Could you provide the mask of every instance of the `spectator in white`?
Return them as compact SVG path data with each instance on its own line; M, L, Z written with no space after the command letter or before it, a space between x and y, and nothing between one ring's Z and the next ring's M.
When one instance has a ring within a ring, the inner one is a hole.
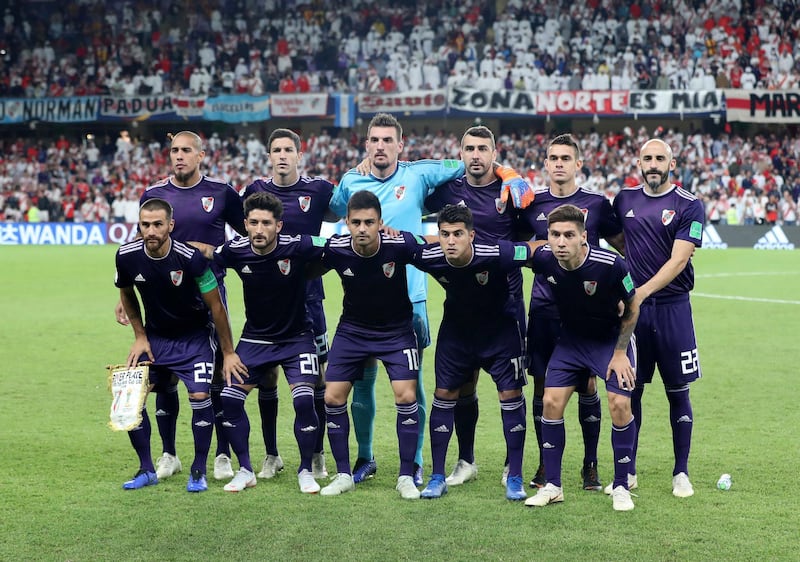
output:
M586 91L598 90L597 84L594 72L591 66L588 66L584 72L581 84L581 88Z
M690 80L688 89L694 91L698 91L703 89L704 82L703 73L702 69L699 67L695 70L694 74Z
M247 159L247 167L252 170L258 169L266 159L267 153L266 148L259 138L251 132L246 143Z
M478 66L478 71L480 76L483 76L485 72L488 75L492 75L494 71L494 55L490 46L486 45L484 49L483 57L480 62Z
M236 65L234 69L234 75L236 82L244 75L249 73L249 68L244 58L240 57L238 60Z
M483 71L478 79L475 84L475 86L478 90L485 91L489 91L493 90L496 84L494 77L487 72Z
M236 78L235 73L231 70L229 64L226 62L223 70L220 76L222 87L223 92L227 94L232 94L235 86Z
M557 83L554 76L549 75L545 72L543 68L538 68L539 73L538 78L539 91L555 91L557 88Z
M88 169L93 169L97 167L99 163L100 151L93 141L89 140L87 144L85 151L86 165Z
M792 197L792 193L786 189L783 193L783 198L780 203L779 208L779 214L781 223L785 226L794 226L798 224L798 208L797 204Z
M609 74L609 70L607 65L602 65L598 68L598 72L595 76L595 84L597 90L607 90L612 89L611 82L611 77Z
M408 67L408 85L410 90L418 90L422 88L424 82L423 81L422 66L419 60L416 56L413 56Z
M348 38L345 42L344 49L345 52L351 60L356 60L359 54L361 46L361 40L357 35L355 31L350 31Z
M202 79L198 67L195 67L193 70L189 80L189 89L191 94L195 96L201 94Z
M740 80L741 84L741 88L745 90L751 90L755 88L757 80L751 66L747 66L741 76Z
M208 94L210 90L212 85L213 79L207 69L203 67L199 70L200 78L200 94Z
M277 58L277 68L279 76L283 76L288 73L291 73L293 69L291 54L295 51L293 49L288 52L279 54Z
M122 95L128 97L132 97L138 94L136 87L130 75L125 75L120 86L121 86Z
M702 90L712 90L716 89L716 79L714 75L710 72L708 68L704 67L702 68L703 75L703 79Z
M439 67L435 60L433 55L426 58L422 68L424 87L432 89L437 89L441 87L441 76Z
M265 92L264 85L262 80L260 74L255 74L250 81L250 85L249 94L253 96L262 96Z
M145 79L145 83L151 88L151 95L161 95L164 91L164 86L163 77L164 71L160 68L154 73L151 72Z
M205 41L202 47L198 51L198 55L200 66L210 69L216 64L216 55L215 51L210 42Z
M130 164L130 154L133 149L133 144L128 131L122 129L116 142L115 162L116 161L126 164ZM138 215L137 220L133 222L138 222Z

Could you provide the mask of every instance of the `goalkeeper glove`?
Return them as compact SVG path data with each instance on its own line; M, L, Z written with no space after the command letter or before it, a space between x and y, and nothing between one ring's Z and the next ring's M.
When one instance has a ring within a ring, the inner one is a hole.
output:
M501 195L501 201L505 203L510 195L513 206L518 209L523 209L530 205L534 200L534 191L529 185L513 168L500 166L495 169L495 175L502 180Z

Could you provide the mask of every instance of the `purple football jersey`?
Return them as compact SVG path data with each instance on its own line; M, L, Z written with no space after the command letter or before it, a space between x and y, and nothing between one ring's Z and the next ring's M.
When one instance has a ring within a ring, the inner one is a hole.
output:
M174 239L182 241L197 241L217 247L225 242L225 224L229 225L240 234L244 234L244 218L241 200L235 189L223 180L204 176L196 185L189 187L177 187L169 177L147 188L140 199L140 205L149 199L156 198L164 199L172 205L174 212L175 227L172 233Z
M622 231L622 226L607 198L602 194L581 188L569 196L560 197L555 195L548 188L536 191L534 203L520 212L519 219L520 223L518 227L520 231L532 232L536 240L547 240L547 215L556 208L565 204L575 205L584 212L588 243L595 246L599 245L599 239L617 235ZM551 289L542 276L537 273L534 278L530 302L530 316L542 318L558 318L558 313Z
M241 339L264 341L285 341L311 331L311 324L305 309L306 295L306 265L321 258L325 242L322 238L305 235L288 235L280 234L276 246L269 254L260 255L253 252L249 238L238 238L228 242L216 250L214 260L220 267L234 269L242 281L246 320Z
M318 236L333 193L334 185L324 178L318 177L313 178L301 176L296 184L289 186L277 186L271 178L259 178L245 188L241 193L242 201L252 194L263 191L275 195L283 203L283 226L281 232L285 234L304 234ZM308 280L307 295L307 300L312 302L324 299L322 278Z
M174 338L204 329L210 321L210 314L203 300L196 280L200 278L208 271L210 264L197 250L173 239L166 257L155 259L146 254L143 240L139 239L123 245L117 250L115 285L119 288L135 286L140 295L144 311L145 327L148 334L153 333L165 338Z
M548 245L536 249L533 258L533 269L543 276L545 281L551 289L557 305L562 324L563 331L584 339L603 341L616 340L619 332L620 320L618 313L618 303L622 300L627 301L634 297L635 288L624 259L617 254L594 246L589 246L589 251L583 263L574 270L568 271L561 266Z
M342 315L340 321L382 332L396 330L405 332L412 321L412 306L408 296L405 266L411 262L422 241L406 231L393 238L381 232L378 251L370 257L359 256L352 248L352 235L334 235L326 244L323 262L327 268L335 270L341 279L344 292Z
M635 188L621 189L614 201L614 208L622 222L626 241L626 257L637 286L643 284L653 277L670 258L675 240L684 240L693 243L696 247L701 247L705 212L702 202L683 188L674 185L667 193L656 195L648 194L641 185ZM674 297L688 294L694 286L693 264L690 260L685 269L665 287L653 295L656 300L660 297Z

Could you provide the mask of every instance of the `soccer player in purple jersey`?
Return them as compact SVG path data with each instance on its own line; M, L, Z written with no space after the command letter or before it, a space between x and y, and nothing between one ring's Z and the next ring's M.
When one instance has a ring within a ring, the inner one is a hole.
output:
M694 491L688 476L688 463L693 423L693 412L689 395L689 384L701 376L689 294L694 285L694 272L691 257L695 249L701 246L705 212L702 202L682 188L671 183L670 175L676 164L670 145L659 139L649 139L640 149L639 163L645 183L635 188L622 189L614 200L614 207L623 224L626 243L626 254L642 305L641 316L636 332L638 355L638 385L632 396L632 406L639 428L642 420L641 401L645 383L651 382L656 365L662 378L669 404L675 462L673 470L673 494L677 497L690 497ZM636 467L637 439L628 479L636 483Z
M612 491L612 506L615 511L628 511L634 508L627 482L627 468L632 459L636 425L631 410L631 392L636 383L635 360L632 338L639 312L639 303L628 267L620 255L588 244L583 211L576 206L567 204L558 207L548 214L548 244L533 252L533 267L536 272L544 275L558 308L562 326L561 333L547 367L542 420L542 432L545 472L547 483L526 501L526 505L541 507L564 500L561 478L561 464L566 440L563 413L574 390L586 384L588 376L602 376L605 380L612 425L612 443L615 470Z
M429 483L420 495L424 498L439 498L448 491L444 468L448 446L454 427L454 412L461 387L469 385L473 394L476 374L482 367L490 374L497 387L509 468L506 492L507 499L519 501L526 498L521 474L526 428L526 408L522 388L525 384L524 324L520 324L519 306L508 280L510 274L526 264L531 254L532 245L501 240L486 244L476 242L472 211L463 205L446 205L438 215L439 243L424 247L414 262L415 266L431 275L445 290L444 312L438 335L435 356L436 387L430 418L430 434L433 468Z
M485 125L468 128L461 140L461 158L465 168L465 175L438 187L433 193L425 199L425 208L432 212L438 212L447 204L467 206L472 212L475 236L479 241L493 243L499 240L515 240L514 221L515 209L501 198L502 181L495 173L494 167L497 156L494 134ZM476 478L478 469L474 456L474 443L479 411L479 404L476 392L477 379L460 387L460 394L454 409L454 421L459 451L458 460L447 480L447 486L456 486ZM507 274L512 298L518 310L519 325L525 330L526 318L524 298L522 292L522 275L519 268L515 268Z
M601 237L619 251L624 253L624 240L621 223L604 195L579 187L576 177L582 166L580 147L570 134L562 134L552 139L548 145L545 166L549 179L549 188L538 190L533 204L519 212L519 230L528 232L539 240L546 240L548 235L547 215L560 205L570 203L581 209L584 214L587 239L590 244L597 246ZM529 357L529 373L534 380L533 409L534 426L539 452L539 465L529 486L542 487L545 483L542 443L541 424L546 369L561 330L559 315L552 291L543 274L537 273L534 277L530 300L527 340ZM601 421L601 404L594 377L590 377L585 388L579 387L578 415L584 444L584 456L581 474L584 490L603 490L596 463Z
M364 376L364 362L371 358L382 361L391 381L397 413L396 427L399 445L400 469L396 488L404 499L419 499L419 492L414 482L414 463L419 431L419 417L417 399L417 382L419 363L416 337L412 323L413 311L407 290L406 268L422 240L407 232L392 236L382 233L381 206L377 196L368 190L357 191L349 200L346 219L349 235L333 236L326 245L322 263L325 268L334 269L341 279L344 292L343 309L330 350L325 394L328 437L337 468L337 475L320 493L329 497L354 490L349 453L350 421L347 408L347 401L354 382Z
M256 478L250 461L249 444L250 423L245 410L245 402L249 393L265 379L277 380L277 367L282 367L290 387L295 413L294 431L300 453L298 480L301 492L315 494L320 488L312 473L312 457L320 423L314 407L314 388L319 378L318 358L311 323L306 312L306 265L310 262L318 262L322 256L324 239L307 235L281 235L283 206L277 197L267 192L256 192L244 201L245 223L249 238L240 238L227 242L210 255L220 267L234 269L242 280L246 321L236 350L248 370L248 374L238 383L228 380L222 394L225 428L232 448L240 462L240 469L224 490L237 492L256 485Z
M233 348L231 330L215 277L208 264L197 250L171 238L174 225L172 207L166 200L150 199L140 208L139 227L142 238L122 246L117 250L115 284L120 290L121 301L135 336L127 361L128 368L142 361L152 361L150 390L176 376L186 385L193 414L192 419L195 453L187 486L189 493L206 491L206 463L211 443L214 413L209 393L214 367L216 344L214 337L215 327L223 356L223 372L226 379L239 378L247 372ZM150 455L150 421L144 407L141 424L129 432L131 442L139 457L140 467L134 478L123 485L124 489L137 489L158 483L158 477ZM144 308L146 325L143 320L139 298ZM209 311L214 324L209 323Z
M246 234L241 201L236 190L221 179L208 177L201 173L200 166L205 156L201 139L195 132L183 131L172 136L170 148L170 158L173 174L147 188L141 197L140 204L152 198L161 198L169 202L174 210L175 223L174 238L201 248L215 248L226 242L225 228L226 224L241 234ZM156 418L163 446L163 453L157 462L159 478L165 478L181 470L182 466L175 449L175 438L179 408L177 381L156 388ZM214 477L219 480L234 477L230 461L230 450L222 428L222 409L220 395L223 386L218 365L211 388L211 395L215 413L215 425L217 432L217 445L214 464ZM217 277L223 302L225 302L224 271L212 264L212 269ZM117 318L120 323L127 323L123 312L118 308Z
M282 202L284 215L282 233L291 235L302 234L319 236L322 221L335 221L339 218L328 209L334 188L333 184L324 178L300 176L298 166L302 157L300 136L288 129L276 129L270 135L268 142L268 152L273 172L272 178L259 178L242 190L242 200L254 193L265 192L273 194ZM321 278L308 280L306 309L312 323L319 361L320 375L314 395L314 404L320 423L312 463L312 471L315 478L326 478L327 474L323 450L324 442L325 413L324 394L325 390L324 367L327 361L328 347L327 327L323 306L324 292ZM258 400L266 453L258 478L272 478L284 465L277 448L277 425L278 403L277 380L268 379L259 387Z

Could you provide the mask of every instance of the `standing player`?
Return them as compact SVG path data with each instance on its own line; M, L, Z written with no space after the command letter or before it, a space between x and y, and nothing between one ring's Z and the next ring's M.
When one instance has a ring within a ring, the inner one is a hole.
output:
M311 322L306 313L306 265L321 258L324 245L323 239L306 235L280 235L282 227L282 204L278 198L268 192L258 192L244 200L245 223L249 238L238 238L225 244L214 252L213 258L220 267L234 269L242 280L246 322L236 350L249 370L247 376L238 384L229 380L222 392L225 427L233 450L239 460L240 469L232 481L225 486L226 491L238 492L257 483L250 461L249 444L250 423L245 408L246 395L265 378L276 379L278 366L282 367L290 387L295 413L294 431L300 453L298 480L302 493L317 493L320 488L312 473L312 460L320 424L314 406L314 388L319 378L318 360Z
M501 199L502 181L495 173L494 164L497 156L494 135L485 125L468 128L461 140L461 158L465 168L465 175L440 186L425 201L426 210L437 213L447 204L467 206L472 212L475 236L478 241L494 244L499 240L514 240L514 209ZM458 460L452 472L447 478L447 486L456 486L476 478L478 470L474 457L474 441L479 412L478 398L475 391L477 380L461 385L459 397L453 410L455 428L459 449ZM522 286L522 275L519 268L513 268L507 275L513 305L517 306L519 326L525 329L526 315Z
M337 217L328 210L333 191L333 184L324 178L299 176L298 164L302 157L300 137L293 131L286 129L276 129L270 135L267 146L274 177L257 179L242 191L243 200L253 193L266 192L273 194L282 202L284 217L281 233L291 235L319 235L323 220L337 221ZM324 370L328 352L327 328L323 304L324 294L322 280L318 278L307 281L306 309L312 323L319 361L320 375L314 394L314 404L320 423L312 461L314 478L327 478L323 449L324 443L325 411L324 398L325 389ZM285 466L277 449L277 425L278 403L277 380L269 380L259 387L258 401L266 453L259 478L271 478Z
M344 216L350 195L364 189L375 193L381 203L384 222L395 229L418 233L422 231L422 218L425 198L432 193L436 186L463 176L465 169L462 162L453 160L422 160L414 162L398 161L403 145L402 126L393 116L385 113L377 113L369 123L365 145L370 168L370 175L361 175L357 169L348 171L343 177L331 201L331 210L339 216ZM377 375L377 364L369 361L365 369L363 378L354 385L352 412L359 452L354 472L354 481L358 483L375 474L377 468L372 449L372 438L375 410L374 382ZM412 267L408 267L408 293L414 309L414 328L417 335L418 351L421 365L423 351L430 343L426 304L427 289L425 275ZM502 190L503 202L510 194L516 207L528 204L533 198L527 185L513 170L502 168L495 172L505 180ZM419 486L422 482L422 443L424 431L426 399L420 369L417 390L421 430L415 458L414 480Z
M602 376L605 380L612 425L612 444L615 468L612 488L613 510L628 511L634 508L626 478L636 432L636 424L631 412L630 395L636 380L634 351L631 342L638 315L638 303L633 282L624 259L617 254L588 244L583 211L574 205L562 205L548 215L548 245L536 250L533 257L533 268L537 273L545 275L559 310L562 326L561 333L547 367L542 420L542 434L546 483L525 505L541 507L564 500L561 478L561 465L566 439L563 414L571 394L591 376ZM623 312L619 312L620 300L623 304Z
M200 171L200 166L205 156L201 139L195 132L183 131L172 136L170 148L170 159L173 171L173 175L147 188L140 200L140 205L152 198L160 198L169 202L174 210L175 223L174 238L198 247L206 246L216 248L225 242L225 224L245 236L243 215L241 201L235 189L221 180L203 175ZM164 386L156 389L156 417L164 449L162 457L157 461L159 478L165 478L180 471L182 467L175 450L175 437L179 405L176 383L166 382ZM211 398L214 405L217 446L214 465L214 478L219 480L234 477L230 461L230 451L222 426L223 415L220 395L223 385L218 368L211 389ZM223 302L227 301L223 282L225 273L212 264L212 268L217 278ZM124 320L124 315L118 314L118 320Z
M632 396L632 406L639 428L642 420L641 401L645 383L651 382L656 365L662 378L669 403L675 461L672 480L673 494L677 497L690 497L695 492L688 477L688 462L693 424L693 413L689 395L689 384L701 376L689 294L694 285L694 272L691 257L695 249L701 246L704 218L703 203L686 190L670 183L670 175L676 164L671 148L661 139L650 139L641 147L639 161L645 183L635 188L622 189L615 199L614 208L623 222L626 244L626 253L641 302L641 318L636 331L638 358L638 385ZM636 468L637 439L629 471L629 481L636 483Z
M352 491L354 487L349 455L349 436L350 422L347 410L347 400L354 382L364 376L363 365L367 359L374 358L382 361L391 381L397 413L396 427L399 445L400 469L396 488L404 499L418 499L420 494L414 483L414 457L420 429L416 387L419 367L416 338L412 323L412 306L408 297L405 265L410 262L419 243L411 234L406 232L394 237L381 233L382 224L380 202L375 194L362 190L353 194L348 203L346 219L349 235L332 237L326 245L322 263L326 269L334 269L341 278L344 291L343 310L330 351L325 395L328 437L338 471L332 482L321 490L321 495L333 496Z
M126 362L129 367L146 360L152 361L150 389L176 376L186 385L193 414L192 419L195 453L187 486L189 493L206 491L206 463L211 441L214 415L209 393L214 368L216 345L214 338L215 326L223 355L223 372L227 379L245 374L247 370L234 351L230 327L215 277L200 252L170 237L174 224L172 208L164 199L150 199L140 208L139 227L142 238L121 246L117 251L115 284L120 290L121 303L136 337ZM128 433L141 465L135 477L122 486L126 489L136 489L159 483L150 455L150 424L147 412L143 408L141 425ZM145 312L146 326L142 317L140 304L134 286L138 292ZM214 324L209 323L209 310Z
M420 496L424 498L440 498L448 489L444 473L447 449L454 427L454 413L461 386L470 385L474 395L474 380L481 367L490 373L497 387L509 467L506 496L510 500L525 500L521 471L526 430L526 408L522 388L525 384L524 324L520 324L518 302L509 285L508 276L526 263L532 251L528 245L499 240L492 244L475 243L475 233L472 214L469 208L459 205L446 205L438 216L439 244L425 247L414 262L417 267L433 276L446 291L443 317L437 338L436 355L436 387L430 419L430 434L433 468L429 483Z
M620 252L624 252L624 238L621 225L608 200L601 194L577 186L576 177L582 166L580 147L570 134L562 134L552 139L548 145L545 165L549 178L549 188L537 191L534 203L520 213L520 230L531 232L538 240L546 240L548 235L548 213L563 204L572 204L581 209L584 215L588 243L596 247L602 237ZM541 421L546 368L561 332L561 323L551 287L542 273L537 272L534 278L530 301L527 344L530 358L529 371L534 380L533 417L539 453L539 464L535 475L530 483L530 487L541 487L545 484L544 474ZM579 396L578 413L584 444L584 456L581 474L584 490L602 490L597 467L597 454L601 417L601 404L594 377L589 377L585 387L578 387Z

